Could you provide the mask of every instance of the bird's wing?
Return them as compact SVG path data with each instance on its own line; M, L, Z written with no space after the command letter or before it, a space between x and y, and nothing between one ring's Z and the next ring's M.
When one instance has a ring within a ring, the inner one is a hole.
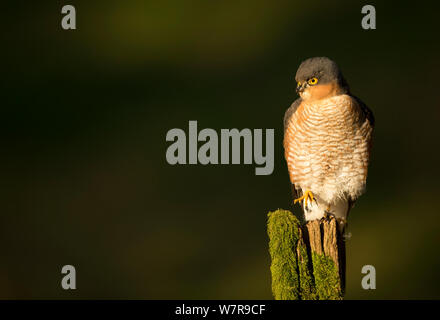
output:
M286 111L284 117L284 134L286 130L290 119L291 117L295 112L298 108L302 101L302 99L298 97Z
M296 111L301 103L303 99L299 98L298 97L286 111L284 117L284 135L285 135L288 124L291 117ZM294 199L296 199L302 196L302 191L299 187L298 190L292 182L291 187L292 195Z
M367 121L368 121L372 129L374 129L375 124L375 120L374 115L371 109L359 98L355 96L351 95L353 99L359 106L362 112L363 116L362 122ZM353 199L349 197L348 202L348 207L346 219L347 218L350 211L354 206L357 199ZM370 138L369 145L370 150L371 150L372 144L372 138Z
M357 103L360 107L365 117L370 123L370 125L374 128L375 123L375 119L372 111L362 100L357 97L352 95L352 97Z

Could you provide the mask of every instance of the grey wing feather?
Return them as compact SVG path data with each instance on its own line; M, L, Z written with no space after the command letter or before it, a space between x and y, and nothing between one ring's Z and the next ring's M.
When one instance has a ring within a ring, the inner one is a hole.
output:
M375 124L375 119L372 111L362 100L357 97L352 95L352 98L358 103L366 118L370 123L373 128Z

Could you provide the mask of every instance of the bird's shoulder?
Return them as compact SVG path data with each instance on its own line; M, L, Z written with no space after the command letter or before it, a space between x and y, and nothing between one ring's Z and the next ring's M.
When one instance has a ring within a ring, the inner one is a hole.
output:
M291 117L296 111L300 105L303 99L299 98L297 99L296 99L286 111L284 117L284 132L286 131L289 121Z
M353 99L353 100L360 108L362 112L365 117L370 123L371 126L374 127L375 121L374 115L372 111L361 99L356 96L352 95L349 96Z

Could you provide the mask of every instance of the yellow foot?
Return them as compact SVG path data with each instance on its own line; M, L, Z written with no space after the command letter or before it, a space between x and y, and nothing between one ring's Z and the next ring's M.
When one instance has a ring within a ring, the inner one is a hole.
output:
M311 191L307 189L303 196L294 200L294 204L303 200L304 200L304 207L307 207L307 203L309 198L312 201L314 201L314 197Z

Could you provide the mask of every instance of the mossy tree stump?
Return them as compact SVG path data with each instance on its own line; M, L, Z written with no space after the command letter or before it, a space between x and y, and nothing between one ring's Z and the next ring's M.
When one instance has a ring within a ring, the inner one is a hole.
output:
M276 300L339 300L343 298L345 282L345 245L338 227L338 222L332 217L320 220L310 221L302 226L299 221L290 211L280 209L268 214L269 249L271 257L272 291Z

